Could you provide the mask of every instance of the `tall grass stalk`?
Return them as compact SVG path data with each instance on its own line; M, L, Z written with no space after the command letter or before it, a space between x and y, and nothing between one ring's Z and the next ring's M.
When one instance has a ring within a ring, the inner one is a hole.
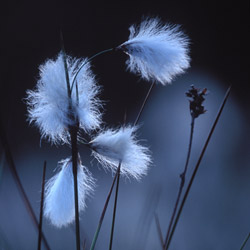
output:
M68 105L69 114L70 118L74 121L73 125L69 126L70 140L71 144L72 162L72 167L74 183L74 191L75 213L75 226L76 246L76 250L80 250L80 236L79 215L78 194L77 169L78 167L78 158L77 139L77 135L79 130L79 126L78 117L74 117L72 110L71 88L70 87L69 75L66 58L66 54L65 52L62 33L61 34L61 44L63 56L64 65L66 82L67 86L68 96ZM76 93L76 96L78 96L78 93ZM77 87L76 90L77 92Z
M117 176L118 174L117 181L116 190L114 204L113 214L112 221L111 233L110 237L109 250L112 250L113 237L114 231L115 219L116 215L116 211L118 195L119 187L120 173L121 161L117 169ZM141 107L135 120L134 125L135 126L137 125L144 109L150 95L155 84L155 82L154 80L151 84L149 89L145 97Z
M111 187L105 202L103 210L101 216L99 220L98 226L95 233L94 237L91 244L90 250L94 250L95 248L96 242L98 238L99 234L102 224L106 211L108 205L113 189L116 179L118 175L118 172L116 172L116 173L113 180Z
M167 233L164 244L164 246L166 246L168 241L169 236L172 226L176 213L179 203L180 199L183 189L183 188L185 184L185 179L188 165L190 157L192 145L194 128L194 124L195 120L194 116L192 116L191 121L190 139L189 142L188 151L185 165L183 173L180 174L180 176L181 180L179 189L173 212L171 218L168 228Z
M200 165L201 161L202 160L206 150L209 142L217 124L222 112L228 98L231 90L231 86L230 86L227 91L225 95L221 105L219 109L214 122L209 133L198 160L189 182L185 193L183 198L175 220L170 234L169 239L167 243L165 248L166 250L169 249L170 244L178 222L184 206L191 187L195 177Z
M121 164L119 164L112 184L103 209L99 222L98 226L95 233L94 238L93 238L90 250L94 250L99 234L102 224L106 211L113 189L116 179L118 176L118 171L120 171ZM135 120L134 125L135 126L136 126L139 120L147 102L150 95L155 84L155 82L153 82L150 87L145 97L142 105ZM112 224L111 235L110 240L111 238L113 242L113 237L112 235L114 231L114 224L116 209L114 209L112 220ZM117 198L114 202L114 207L116 206L115 203L117 202ZM116 192L116 196L118 196L118 189ZM118 185L116 186L116 190L119 186L119 182ZM111 242L111 246L112 248L112 244Z
M33 223L37 229L38 231L39 229L39 224L33 209L31 205L27 195L22 184L18 174L16 168L12 155L9 144L7 140L6 134L3 127L1 120L0 118L0 140L2 144L7 162L9 167L10 167L11 173L17 186L18 190L19 191L23 201ZM50 249L49 245L43 233L42 234L42 239L47 250L51 250Z
M115 219L116 215L116 211L118 195L119 188L120 174L121 162L119 162L119 165L117 171L117 175L116 188L114 204L113 211L112 223L110 239L109 248L109 250L112 250L113 237L114 231Z
M41 248L42 231L43 214L44 199L45 183L46 167L46 160L44 163L43 169L42 186L41 195L40 212L39 228L38 241L38 250L42 249Z

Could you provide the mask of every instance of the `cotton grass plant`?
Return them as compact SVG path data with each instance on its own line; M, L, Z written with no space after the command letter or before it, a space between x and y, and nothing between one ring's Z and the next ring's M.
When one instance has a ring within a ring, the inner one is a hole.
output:
M46 139L54 145L68 144L71 149L71 156L64 160L60 160L56 175L46 182L45 193L44 214L55 227L67 226L75 221L76 243L76 249L79 250L81 242L79 224L79 213L86 209L86 198L90 193L94 198L94 178L82 161L78 149L78 144L82 143L90 149L91 153L104 168L113 174L113 181L104 206L90 249L95 249L96 244L113 189L116 183L115 195L109 249L111 250L113 241L117 206L120 176L142 181L149 170L152 163L152 154L147 146L138 139L138 132L140 128L138 124L154 85L158 83L164 86L171 83L178 75L184 73L190 65L189 39L182 31L180 26L163 23L159 18L146 18L138 25L133 25L129 28L130 34L128 40L116 47L102 51L89 58L74 58L67 55L62 41L62 49L55 59L49 59L39 67L39 78L35 90L27 90L27 100L29 121L39 128L42 139ZM127 124L117 128L112 128L112 125L104 125L102 118L102 102L98 97L102 88L96 83L96 78L91 70L91 61L98 56L112 51L114 52L121 51L129 55L126 64L128 70L151 84L133 125ZM181 211L176 215L185 181L185 177L191 151L194 124L194 120L205 111L202 105L206 91L193 88L187 94L190 99L190 110L192 119L189 149L184 171L181 175L181 184L168 229L166 238L164 243L158 217L158 231L160 235L162 249L168 249L169 245ZM107 250L107 245L102 247Z

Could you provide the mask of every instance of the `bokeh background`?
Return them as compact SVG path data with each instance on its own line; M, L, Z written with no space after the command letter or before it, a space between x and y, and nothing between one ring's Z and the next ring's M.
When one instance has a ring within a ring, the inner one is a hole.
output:
M140 122L139 138L152 152L153 164L147 176L139 182L123 178L121 183L119 197L113 249L126 250L148 250L161 249L153 215L158 214L163 233L165 235L179 185L179 175L184 166L189 136L190 124L189 108L185 92L191 84L209 90L205 103L207 113L197 119L195 127L193 147L188 177L194 167L225 92L229 85L233 85L230 97L206 152L182 214L170 250L228 250L239 249L250 228L250 163L249 68L249 0L231 1L186 1L182 0L148 1L139 1L118 1L114 2L80 1L64 3L60 1L9 1L0 7L1 54L0 67L1 74L0 107L1 119L20 178L37 217L39 216L40 196L43 161L47 160L46 180L53 176L58 161L69 156L71 150L66 146L52 146L45 141L41 141L38 129L28 124L25 100L26 90L34 88L38 75L38 66L48 58L54 58L60 49L59 33L62 29L67 54L78 57L88 57L104 49L119 45L127 39L129 34L128 29L131 24L140 22L142 16L158 16L164 21L180 25L191 40L191 68L184 74L176 78L170 86L155 86ZM93 70L103 91L100 97L105 101L105 113L103 119L107 126L120 126L123 122L124 113L127 112L127 123L133 122L150 84L125 71L126 54L105 54L92 62ZM38 235L26 210L12 176L0 145L0 250L23 250L36 249ZM83 161L96 179L96 187L94 195L88 199L86 211L81 214L81 233L89 248L109 189L113 178L111 173L104 171L91 156L90 152L80 145L80 152ZM45 219L43 230L52 249L64 250L75 249L74 225L57 230ZM111 222L112 206L109 206L97 244L96 250L108 249Z

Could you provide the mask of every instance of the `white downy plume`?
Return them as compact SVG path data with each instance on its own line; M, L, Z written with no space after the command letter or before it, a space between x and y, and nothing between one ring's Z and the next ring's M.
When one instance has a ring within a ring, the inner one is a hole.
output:
M40 66L40 78L37 83L36 89L27 91L28 97L27 95L28 112L30 122L34 122L39 128L43 137L45 137L53 143L57 143L60 141L67 142L68 131L67 133L68 126L73 124L72 118L70 118L69 109L68 91L67 88L63 58L63 54L59 53L56 60L47 60L44 64ZM78 85L79 103L77 103L75 86L72 91L72 107L73 113L71 117L78 117L81 128L88 132L89 131L98 128L101 122L101 116L99 110L101 104L97 96L100 89L96 84L94 76L90 69L90 63L85 59L77 59L67 56L67 61L70 84L71 84L76 73L81 65L85 64L77 76L76 79Z
M75 217L74 189L74 184L71 159L68 158L59 162L61 168L59 172L46 183L45 192L44 214L50 221L54 226L59 227L65 226L74 221ZM79 163L78 168L78 177L77 175L78 183L78 192L79 212L83 210L86 206L85 201L87 196L93 192L94 183L93 179L88 171L84 166Z
M149 154L149 150L144 146L138 144L140 143L136 140L135 135L136 127L127 126L116 130L109 129L101 133L94 138L90 143L93 150L93 155L103 166L108 168L115 172L118 167L120 161L121 163L121 173L127 176L131 176L135 178L135 179L139 179L146 174L149 166L151 162L151 157Z
M129 60L127 60L127 67L132 72L140 75L143 79L157 81L164 85L171 82L174 76L184 72L189 66L190 61L188 45L188 39L180 29L179 26L175 26L166 24L162 24L158 18L148 18L141 22L142 23L138 26L133 25L129 28L130 32L129 40L118 47L119 48L129 55Z

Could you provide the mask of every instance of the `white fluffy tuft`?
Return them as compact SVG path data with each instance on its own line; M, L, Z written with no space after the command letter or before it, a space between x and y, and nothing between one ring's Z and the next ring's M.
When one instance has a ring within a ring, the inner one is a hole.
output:
M127 176L131 176L138 180L143 176L147 174L148 168L151 162L151 157L150 157L148 148L138 144L140 143L135 139L135 134L136 128L129 126L127 127L123 127L119 129L115 130L110 129L102 132L94 138L91 142L93 149L93 154L98 161L105 167L109 168L113 171L116 171L120 161L121 163L121 173Z
M37 83L35 90L31 91L32 90L27 91L28 97L27 95L28 112L30 122L34 122L39 128L43 137L47 137L52 143L57 143L60 141L67 142L68 136L68 126L74 122L68 117L70 117L68 108L69 104L63 59L62 53L61 52L55 60L49 60L40 66L40 78ZM101 116L99 110L101 104L97 96L99 92L99 87L97 87L94 76L90 69L90 64L87 60L75 59L67 56L67 61L70 83L71 85L75 74L81 65L85 64L76 78L78 86L79 100L77 104L75 87L72 92L73 117L78 117L81 128L88 132L89 131L98 128L101 122Z
M122 44L120 47L124 49L129 56L129 60L127 62L127 67L131 72L140 74L143 79L157 81L164 85L171 82L171 81L175 75L185 72L183 71L188 68L190 64L190 58L188 54L189 51L188 46L188 39L180 29L179 26L173 26L166 24L162 24L158 18L147 18L138 26L133 25L129 28L130 32L129 40Z
M44 214L50 221L54 226L59 227L66 226L70 223L74 221L75 217L74 189L74 185L72 167L72 163L70 158L69 158L60 162L60 172L53 177L46 183L45 192ZM78 192L79 212L84 210L86 205L85 200L86 200L86 196L93 192L94 183L93 179L87 169L79 163L78 168Z

